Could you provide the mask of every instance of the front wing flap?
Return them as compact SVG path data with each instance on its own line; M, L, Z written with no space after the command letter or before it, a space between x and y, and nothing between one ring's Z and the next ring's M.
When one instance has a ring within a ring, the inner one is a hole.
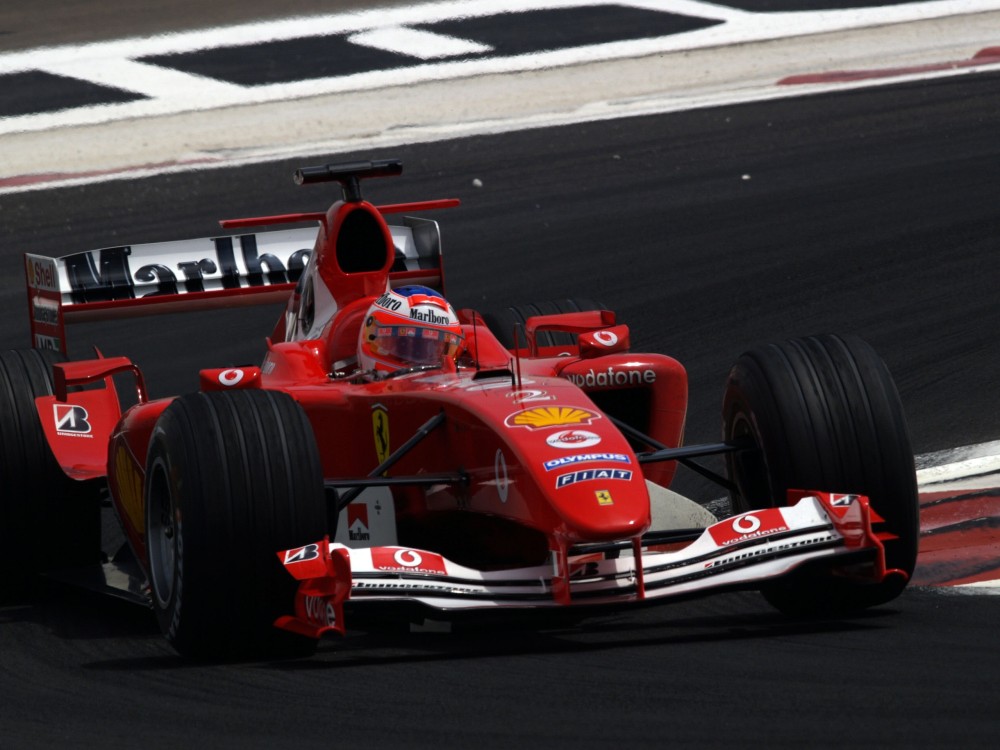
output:
M794 506L758 510L731 517L707 527L696 540L676 551L657 551L639 543L614 557L601 553L553 555L550 565L492 571L482 571L462 566L434 552L400 547L349 548L327 540L277 554L288 572L300 582L293 615L278 618L276 626L315 638L331 630L344 634L344 601L350 597L354 608L369 602L407 602L420 604L443 613L493 609L534 609L573 606L605 606L688 596L731 587L752 587L787 574L807 561L826 559L832 572L876 583L902 571L887 570L881 541L872 530L872 512L866 497L815 492L800 498Z

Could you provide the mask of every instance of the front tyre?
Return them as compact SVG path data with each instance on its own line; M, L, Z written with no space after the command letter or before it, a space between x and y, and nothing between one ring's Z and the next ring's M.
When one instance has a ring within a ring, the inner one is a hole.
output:
M326 534L326 511L319 455L311 425L301 407L287 394L260 389L190 394L177 399L160 415L153 432L148 453L145 493L147 551L153 603L161 629L181 656L222 659L311 652L314 642L273 628L276 617L292 612L296 584L279 563L276 552L319 540Z
M915 568L919 534L919 509L914 462L906 422L895 385L884 363L867 343L854 336L820 335L759 347L740 355L730 373L723 401L723 439L744 442L749 449L729 456L727 469L736 488L732 498L736 512L785 504L788 488L867 495L875 512L886 520L874 530L893 535L884 541L887 567L902 570L909 576ZM888 602L900 594L907 583L901 576L892 576L876 585L805 571L764 588L764 596L781 611L795 615L841 614Z

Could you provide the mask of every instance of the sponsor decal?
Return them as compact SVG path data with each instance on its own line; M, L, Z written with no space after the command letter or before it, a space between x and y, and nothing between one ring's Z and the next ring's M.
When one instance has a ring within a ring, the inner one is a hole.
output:
M437 380L449 383L453 388L472 392L496 390L504 389L510 391L507 396L515 399L517 394L524 391L512 390L512 382L509 376L494 377L481 380L470 380L462 381L456 384L453 375L447 375L443 376L437 376ZM526 378L520 381L521 385L533 384L535 382ZM432 378L426 378L427 382L431 382Z
M306 616L309 621L321 625L333 627L336 623L336 615L334 605L324 597L306 596L304 599L304 607Z
M402 305L402 300L395 295L387 292L377 298L374 303L377 306L392 311L398 311Z
M61 344L59 338L36 334L34 338L35 344L35 348L46 349L57 351L61 351Z
M486 587L455 582L436 583L423 580L398 580L382 581L360 580L355 579L352 583L352 591L361 590L414 591L420 593L440 593L450 596L482 596L490 592Z
M239 369L231 369L221 372L218 376L218 380L221 385L228 387L232 387L238 385L243 379L245 374L243 370Z
M615 346L619 340L618 336L613 331L607 330L602 331L593 332L593 337L596 342L601 345L609 348Z
M314 543L298 548L286 551L284 560L284 564L289 564L303 562L319 558L319 545Z
M34 321L39 324L55 326L59 323L58 304L39 298L34 298L32 301L32 316Z
M572 484L588 481L604 481L608 480L625 481L631 481L633 474L632 470L614 469L590 469L559 475L556 482L556 488L563 488Z
M512 427L526 427L530 429L543 429L548 428L590 424L593 420L598 419L601 415L579 407L555 406L537 407L510 414L505 421L506 425Z
M594 558L592 555L587 558L570 561L569 566L569 578L575 580L597 577L600 574L599 561L604 558Z
M402 548L385 548L377 547L371 549L372 563L377 570L395 572L410 572L446 575L444 559L438 554L427 552L419 552L415 550Z
M86 409L80 405L53 403L55 427L58 434L63 436L82 437L92 438L92 427L89 421L89 415Z
M844 506L848 506L852 503L858 500L860 496L856 494L834 494L830 493L830 499L831 505L835 507Z
M709 527L709 532L716 544L725 546L753 539L788 530L788 527L779 508L769 508L736 517Z
M446 326L451 324L451 321L447 315L439 315L432 310L410 309L410 318L414 320L435 325Z
M599 490L595 492L595 496L599 505L605 506L609 505L613 505L613 499L610 491L606 490Z
M496 484L500 502L505 504L508 498L509 486L509 480L507 466L502 450L498 449L496 453L494 465L494 473L496 477Z
M41 256L25 255L28 286L40 290L58 292L59 288L56 261L54 259Z
M544 463L544 467L546 471L551 471L555 469L570 465L592 462L612 462L630 464L631 460L626 454L614 453L586 453L584 454L576 454L549 460Z
M349 541L370 541L370 533L367 504L362 503L352 503L347 506L348 534Z
M728 566L746 561L760 556L773 554L778 552L800 548L806 548L817 545L823 544L836 538L833 534L828 534L821 537L812 539L796 539L783 543L775 543L750 548L743 552L704 563L704 569Z
M591 367L586 374L567 373L566 377L577 386L586 387L621 387L643 385L655 383L657 374L651 369L639 369L617 370L611 366L605 370L597 371Z
M70 287L71 300L74 304L152 296L202 292L213 289L234 289L297 282L308 262L312 249L278 250L279 243L265 238L264 242L276 251L259 253L257 234L248 234L236 237L227 236L185 243L193 254L186 258L163 254L133 271L130 261L134 248L127 246L110 248L73 254L61 259ZM135 246L148 252L153 246ZM235 249L234 240L239 243L239 252ZM211 256L203 255L211 247Z
M506 394L506 398L510 398L519 403L523 403L555 400L555 396L549 395L546 391L533 389L527 389L523 390L517 390Z
M387 409L382 404L375 404L372 408L372 420L374 441L379 464L383 463L390 456L390 438Z
M591 447L601 442L601 437L593 432L582 430L564 430L549 435L546 439L546 443L552 447L564 449L578 449Z

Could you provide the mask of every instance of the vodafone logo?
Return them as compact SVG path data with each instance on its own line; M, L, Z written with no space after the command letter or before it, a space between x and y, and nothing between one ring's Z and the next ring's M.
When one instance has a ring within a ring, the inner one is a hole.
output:
M732 523L733 531L740 534L749 534L758 530L761 525L760 519L753 515L747 515L735 519Z
M727 546L789 530L780 508L768 508L741 515L737 517L719 522L709 528L710 535L718 546Z
M445 575L446 571L444 559L438 554L405 548L389 548L377 547L371 549L372 562L375 569L380 571L436 574Z
M244 378L245 374L243 370L239 369L231 369L221 372L218 376L218 380L220 384L226 387L233 387L239 384Z
M615 346L619 341L619 337L614 332L605 330L606 331L598 331L593 334L593 337L596 342L601 345L609 348Z
M419 552L412 550L399 549L394 553L393 558L398 565L409 568L415 568L419 567L423 560Z
M601 442L601 437L593 432L585 430L562 430L548 436L546 439L547 444L552 447L569 450L591 447Z
M304 603L307 619L322 626L334 627L336 624L336 611L332 603L321 597L308 596L304 598Z

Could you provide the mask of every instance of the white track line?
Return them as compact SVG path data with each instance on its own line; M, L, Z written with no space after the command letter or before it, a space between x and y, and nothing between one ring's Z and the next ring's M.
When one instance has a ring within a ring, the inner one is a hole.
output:
M180 112L266 102L471 76L537 70L558 66L579 65L601 60L627 59L670 52L830 32L1000 9L1000 0L954 0L846 11L753 14L706 3L677 0L617 0L615 4L662 12L674 12L723 22L697 31L655 38L586 46L525 55L457 61L282 84L247 87L226 84L200 76L175 71L157 78L147 65L133 62L136 58L333 34L352 34L384 44L394 34L410 50L416 36L426 32L410 29L409 41L403 41L402 26L549 8L607 5L611 0L465 0L414 6L246 24L158 36L38 49L0 56L0 74L39 70L145 94L150 100L107 106L81 107L56 113L0 118L0 134L97 123L124 118L163 116ZM448 49L477 48L474 42L446 37ZM182 85L188 95L175 95Z

